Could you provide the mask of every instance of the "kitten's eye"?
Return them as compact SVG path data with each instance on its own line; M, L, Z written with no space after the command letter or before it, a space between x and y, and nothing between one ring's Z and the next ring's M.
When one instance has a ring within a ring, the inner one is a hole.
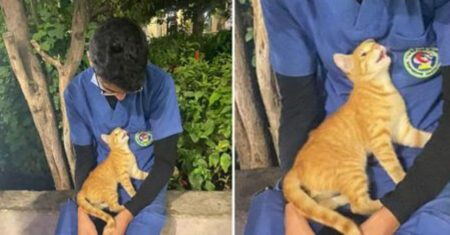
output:
M367 52L363 52L361 55L361 57L365 57L367 54Z

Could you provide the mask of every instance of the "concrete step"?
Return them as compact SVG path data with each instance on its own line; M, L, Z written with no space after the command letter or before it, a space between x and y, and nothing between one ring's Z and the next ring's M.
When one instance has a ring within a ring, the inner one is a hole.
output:
M167 207L168 219L162 234L167 235L200 235L202 234L215 235L231 234L231 192L212 192L190 191L183 192L177 191L168 191L168 207ZM41 191L0 191L0 234L17 235L50 235L54 233L58 217L59 205L70 197L71 192Z

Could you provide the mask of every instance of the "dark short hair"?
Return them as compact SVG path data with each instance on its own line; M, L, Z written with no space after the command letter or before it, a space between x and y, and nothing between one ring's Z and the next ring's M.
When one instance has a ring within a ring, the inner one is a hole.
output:
M89 43L89 54L95 73L102 78L114 84L125 91L135 91L142 87L145 77L148 53L148 44L145 33L138 25L129 19L123 18L111 18L95 30L94 34Z

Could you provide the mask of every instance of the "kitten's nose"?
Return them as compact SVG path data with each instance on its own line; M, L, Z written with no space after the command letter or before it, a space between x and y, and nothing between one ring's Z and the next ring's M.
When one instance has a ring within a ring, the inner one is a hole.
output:
M387 51L387 48L382 45L379 45L378 43L377 48L377 49L381 50L383 53L387 53L388 49Z

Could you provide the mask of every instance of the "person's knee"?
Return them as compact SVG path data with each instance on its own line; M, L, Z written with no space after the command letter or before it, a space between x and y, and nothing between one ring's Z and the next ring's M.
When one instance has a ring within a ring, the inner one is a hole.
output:
M245 230L245 234L248 235L259 234L257 235L268 234L284 234L284 212L285 202L283 197L282 192L274 190L267 189L267 190L262 191L253 197L250 207L246 226Z
M58 221L56 229L55 234L59 235L60 234L68 235L73 234L77 234L77 204L72 200L67 200L66 202L62 204L60 208Z

